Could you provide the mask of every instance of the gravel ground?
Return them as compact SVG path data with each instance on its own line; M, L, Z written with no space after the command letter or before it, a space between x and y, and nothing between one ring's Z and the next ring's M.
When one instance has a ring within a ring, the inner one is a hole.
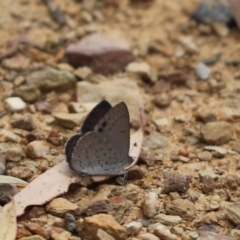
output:
M30 182L54 166L65 160L64 145L67 139L78 132L83 121L92 108L105 98L114 106L123 100L129 108L132 134L140 127L139 108L145 109L146 117L142 149L138 163L129 173L129 178L125 186L118 185L115 177L104 181L84 184L72 184L67 193L49 200L45 205L29 207L23 216L17 220L17 239L26 240L58 239L107 240L170 240L174 239L225 240L240 239L239 175L240 163L240 99L238 95L240 90L240 65L239 29L233 24L231 13L223 23L215 19L200 20L196 16L196 10L200 1L123 0L83 1L73 0L37 1L23 0L17 1L1 0L0 5L1 12L0 26L0 174L12 176ZM3 207L7 196L0 196L0 202ZM206 1L210 5L215 1ZM50 190L43 187L43 192Z

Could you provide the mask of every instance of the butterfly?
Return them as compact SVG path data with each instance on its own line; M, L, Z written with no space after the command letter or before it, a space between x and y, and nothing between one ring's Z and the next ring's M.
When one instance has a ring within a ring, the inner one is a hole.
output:
M90 175L90 176L99 175L113 176L124 175L128 172L124 169L134 161L129 155L128 156L130 143L130 121L128 109L125 103L121 102L113 107L106 101L104 100L94 107L85 120L81 128L81 134L77 134L68 139L65 145L65 152L68 164L71 169L79 173L83 176Z

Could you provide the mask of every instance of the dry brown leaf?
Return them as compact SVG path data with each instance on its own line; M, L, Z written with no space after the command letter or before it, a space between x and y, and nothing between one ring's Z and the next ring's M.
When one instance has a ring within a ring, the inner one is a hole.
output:
M70 184L79 181L79 175L69 169L68 163L64 161L56 165L52 168L45 172L35 179L30 183L20 192L14 196L16 215L19 216L23 214L26 207L32 205L40 205L44 204L49 201L55 197L67 192L68 188Z
M69 169L68 163L64 161L56 165L35 179L30 183L20 192L14 196L16 215L19 216L23 214L26 207L33 205L42 205L46 203L56 197L67 192L69 185L77 182L85 186L89 184L93 181L95 182L99 182L109 178L109 176L93 177L82 177L78 174ZM134 161L128 168L132 167L137 161L142 146L143 134L142 129L139 129L138 131L131 135L130 144L130 155L134 157Z
M17 229L17 222L15 212L14 205L13 201L11 201L2 208L0 212L0 239L9 240L14 240L16 239Z

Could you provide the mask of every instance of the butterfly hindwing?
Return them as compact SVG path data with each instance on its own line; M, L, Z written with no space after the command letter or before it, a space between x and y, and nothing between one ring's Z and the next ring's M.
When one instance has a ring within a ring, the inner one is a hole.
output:
M67 140L65 144L65 151L66 159L69 164L70 168L71 166L72 154L77 143L80 138L81 138L82 134L76 134L74 135Z
M89 132L80 138L77 143L75 147L72 155L71 166L74 170L84 175L121 175L125 173L125 170L121 168L122 163L119 157L117 152L114 148L109 140L97 132Z

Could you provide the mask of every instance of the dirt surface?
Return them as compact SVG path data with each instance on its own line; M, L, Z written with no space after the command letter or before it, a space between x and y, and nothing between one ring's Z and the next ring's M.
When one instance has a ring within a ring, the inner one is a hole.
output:
M150 239L240 239L240 231L237 227L240 223L239 191L240 147L240 97L239 66L240 62L239 31L237 27L229 28L224 24L203 24L195 22L190 17L197 7L200 1L162 1L158 0L140 1L113 1L75 1L55 0L54 4L62 11L59 22L53 19L53 14L43 1L21 0L17 1L1 0L0 5L1 13L0 24L0 149L3 174L13 176L29 182L63 160L64 144L68 138L79 131L80 126L90 109L101 100L106 99L113 105L123 100L129 107L132 133L140 127L138 112L140 107L145 110L147 122L144 128L144 137L141 155L137 168L129 175L130 179L124 187L117 184L115 178L85 186L73 185L66 194L59 196L43 206L29 208L24 216L18 219L17 239L105 239ZM95 56L100 40L94 34L95 42L84 52L78 53L79 47L70 52L67 47L96 32L116 37L115 46L109 43ZM90 103L84 112L74 105L77 101L81 104ZM75 57L74 68L68 63L69 57L66 52ZM79 55L85 62L84 66L77 67ZM64 223L73 221L74 229ZM21 97L12 103L11 97ZM68 218L64 215L68 212L73 214ZM110 61L114 66L107 67ZM130 67L129 62L137 64ZM113 83L116 79L123 82ZM109 55L108 48L112 51Z

